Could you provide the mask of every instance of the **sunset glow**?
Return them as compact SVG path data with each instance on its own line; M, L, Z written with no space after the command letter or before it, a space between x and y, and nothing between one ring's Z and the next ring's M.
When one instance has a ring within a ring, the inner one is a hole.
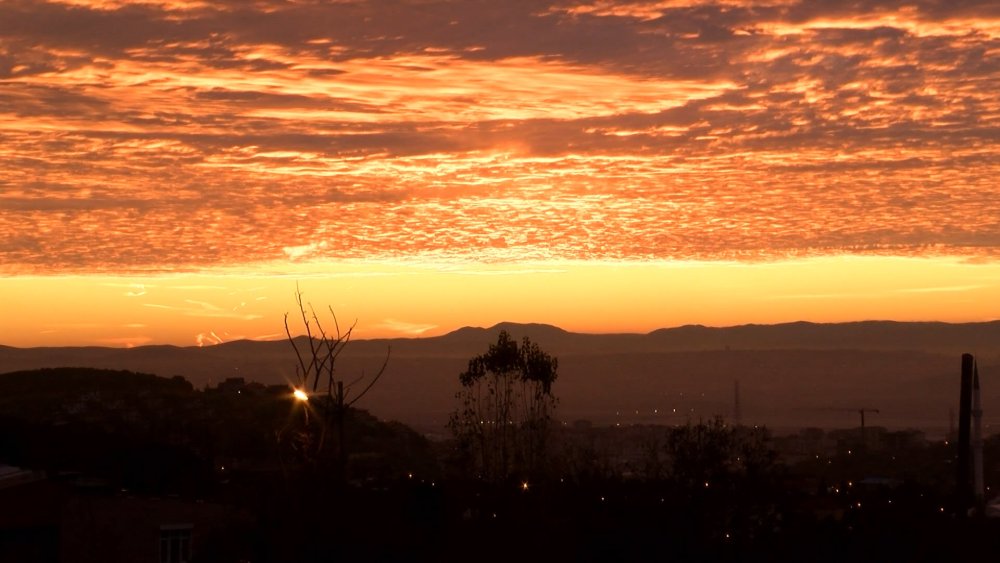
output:
M0 292L6 305L0 345L208 345L240 338L282 338L281 314L293 308L296 282L309 300L358 321L358 337L431 335L500 321L545 322L584 332L642 332L666 326L872 319L970 321L1000 318L1000 8L996 2L830 3L793 1L465 1L7 0L0 3Z

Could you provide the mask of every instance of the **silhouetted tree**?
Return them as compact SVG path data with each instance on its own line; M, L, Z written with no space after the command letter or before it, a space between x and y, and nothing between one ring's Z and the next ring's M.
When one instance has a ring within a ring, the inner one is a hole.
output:
M728 425L721 417L710 421L668 428L665 444L670 477L681 485L703 487L705 482L730 485L735 481L750 480L769 475L773 471L777 455L768 443L770 436L765 428Z
M520 345L505 331L501 331L496 344L491 344L487 352L470 360L466 371L459 375L462 389L457 395L462 406L452 414L449 425L459 444L478 473L488 481L502 481L517 475L537 475L543 464L546 453L551 417L556 401L551 387L557 376L557 361L525 337Z
M713 542L731 538L753 538L774 529L779 520L778 503L776 452L769 446L769 433L763 428L728 425L720 417L710 421L674 427L667 430L665 445L669 480L677 487L679 507L691 517L684 522L685 534Z
M303 404L303 426L291 435L293 446L305 460L314 463L322 463L328 460L330 451L328 434L332 427L337 431L336 447L333 452L338 482L345 478L347 456L345 437L345 412L366 394L382 376L386 368L391 350L387 349L385 360L377 372L367 378L364 372L357 378L345 384L344 379L338 379L337 360L350 341L356 321L343 333L332 307L328 307L334 326L334 333L327 333L312 305L304 303L302 292L297 288L295 296L306 338L297 342L291 331L287 312L284 318L284 324L287 337L295 352L297 360L295 397ZM357 386L361 390L351 397L351 392ZM310 418L310 411L315 415Z

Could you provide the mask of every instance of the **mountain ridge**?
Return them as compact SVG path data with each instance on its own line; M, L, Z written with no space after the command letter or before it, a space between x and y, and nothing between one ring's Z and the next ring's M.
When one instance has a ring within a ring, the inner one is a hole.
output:
M911 335L918 329L960 333L963 337L973 332L1000 337L1000 320L968 322L870 320L827 323L797 321L769 324L752 323L724 326L692 324L660 328L645 332L574 332L547 323L521 323L504 321L488 327L464 326L440 335L421 337L385 337L352 339L351 344L442 341L476 339L486 336L494 336L502 330L506 330L516 337L603 338L636 338L654 337L660 339L676 338L680 336L721 336L772 333L785 337L784 331L805 331L813 338L843 333L851 330L862 331L861 337L871 338L871 329L889 330L899 334ZM19 347L0 344L0 351L49 349L54 350L174 350L198 348L224 348L252 344L265 344L287 343L287 338L268 340L238 339L208 346L165 344L147 344L127 348L89 345ZM804 338L789 339L784 348L794 348L795 343L801 345ZM823 348L844 347L842 340L840 346L822 345ZM895 345L895 349L911 349L904 345ZM297 335L295 340L304 339L305 335ZM703 344L697 349L705 349Z
M818 411L831 405L857 404L882 410L874 424L943 428L958 396L957 379L961 352L976 353L983 381L985 422L1000 424L1000 384L994 384L994 374L1000 374L1000 321L969 323L866 321L854 323L791 323L717 328L691 325L645 333L586 334L569 332L552 325L501 323L488 327L464 327L444 335L422 338L352 340L337 361L338 377L348 381L378 369L389 353L388 370L360 405L378 416L394 418L418 427L441 429L453 409L459 374L467 367L469 359L486 351L503 329L519 340L525 335L559 360L559 376L554 389L560 398L560 416L570 420L585 418L601 423L632 422L683 423L685 416L708 417L731 412L734 381L741 380L744 420L775 425L829 425L854 422L850 417ZM51 367L89 367L149 373L165 377L182 375L197 387L213 386L233 376L268 384L297 384L294 351L286 340L262 341L241 340L202 348L161 345L128 348L74 347L0 348L0 373Z

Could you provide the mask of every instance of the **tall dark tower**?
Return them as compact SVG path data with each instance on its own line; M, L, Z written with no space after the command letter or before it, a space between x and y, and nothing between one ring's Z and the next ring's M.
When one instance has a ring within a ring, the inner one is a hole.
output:
M742 413L740 397L740 387L739 380L735 380L734 385L734 396L733 419L733 425L742 425Z
M980 382L977 363L974 362L973 371L972 400L972 462L974 505L976 515L981 517L984 513L985 496L984 483L983 449L984 445L982 431L982 408Z
M958 440L958 452L956 480L956 499L958 515L963 518L966 514L972 500L970 441L971 414L972 406L972 389L974 365L974 357L967 353L962 355L960 391Z

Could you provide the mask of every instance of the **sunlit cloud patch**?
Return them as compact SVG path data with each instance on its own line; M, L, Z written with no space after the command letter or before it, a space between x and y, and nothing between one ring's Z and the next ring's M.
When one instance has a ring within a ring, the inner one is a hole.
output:
M995 2L946 3L681 1L497 2L479 1L317 2L162 0L10 0L0 8L0 273L199 271L219 267L262 268L330 260L469 262L721 260L752 261L835 255L953 256L992 261L1000 252L1000 9ZM190 314L224 314L189 302Z

